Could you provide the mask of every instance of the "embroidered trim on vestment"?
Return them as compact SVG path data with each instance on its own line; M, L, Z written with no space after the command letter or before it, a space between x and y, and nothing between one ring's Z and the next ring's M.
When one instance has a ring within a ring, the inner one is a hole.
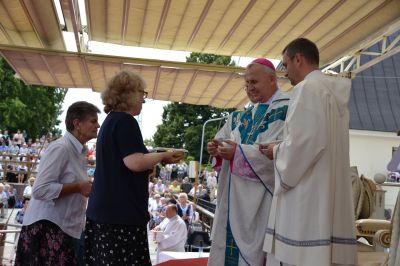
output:
M356 245L357 241L353 238L347 238L333 237L333 235L330 239L308 240L296 240L290 239L274 232L274 230L270 228L267 228L266 233L272 235L274 235L276 239L286 244L293 246L306 246L310 247L315 246L327 246L331 244L341 244L352 245Z

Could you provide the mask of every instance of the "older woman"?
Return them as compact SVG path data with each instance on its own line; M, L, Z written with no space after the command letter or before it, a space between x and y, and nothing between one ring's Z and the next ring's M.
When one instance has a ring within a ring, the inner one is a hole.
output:
M179 216L183 219L187 226L189 225L189 223L193 216L193 211L192 206L188 201L188 197L186 193L180 193L178 197L177 212Z
M68 108L65 122L67 131L63 137L51 143L41 159L38 175L33 186L31 200L24 216L23 224L17 248L15 265L77 265L78 258L77 253L79 240L84 227L86 202L92 186L86 174L86 154L85 143L96 136L99 127L97 114L101 111L95 106L86 102L76 102Z
M139 76L133 73L123 71L111 79L106 90L101 95L105 106L104 111L108 114L99 132L96 147L96 169L93 187L89 200L85 233L85 239L86 263L90 265L139 265L144 266L151 265L148 247L148 243L146 226L149 220L149 214L147 210L149 194L148 190L149 172L158 162L171 163L178 162L183 156L183 152L148 153L143 141L139 126L134 116L139 114L147 94L144 90L145 84ZM111 195L110 191L119 191Z

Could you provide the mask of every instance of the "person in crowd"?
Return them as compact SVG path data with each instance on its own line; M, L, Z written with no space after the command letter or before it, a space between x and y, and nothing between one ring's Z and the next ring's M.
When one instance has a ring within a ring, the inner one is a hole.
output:
M38 138L36 138L34 143L33 143L31 147L32 147L32 153L35 154L39 154L39 150L40 152L42 145L41 147L40 139Z
M173 196L170 192L165 192L164 195L164 196L168 201L175 198ZM175 202L174 204L176 204Z
M164 229L156 232L155 230L155 239L158 246L157 251L157 262L159 253L163 251L167 251L184 252L185 250L185 245L187 238L187 228L185 223L179 215L177 215L177 206L173 204L169 204L166 209L166 216L168 220L165 226L159 227Z
M3 137L2 135L3 141L4 141L6 146L9 146L10 144L10 135L8 134L8 130L4 130Z
M154 194L154 196L149 198L149 208L148 210L151 216L150 219L149 224L149 228L152 229L156 226L156 222L158 221L159 215L159 211L162 205L161 200L161 196L158 194Z
M166 166L162 166L160 169L160 176L164 184L167 180L167 171L165 167Z
M28 135L25 129L23 131L22 129L23 142L27 142L28 140Z
M20 149L21 145L25 142L25 140L22 133L21 132L19 128L17 131L18 132L14 134L13 139L13 143L19 147Z
M244 76L246 93L253 105L245 111L232 113L223 127L207 145L208 152L214 157L216 169L220 169L218 184L217 208L212 233L212 244L209 261L209 266L230 265L253 265L260 266L265 264L265 254L263 250L264 235L266 230L274 185L274 176L273 163L260 152L258 145L262 143L267 143L281 139L283 134L283 127L290 97L278 90L275 68L269 60L262 58L257 58L248 65Z
M99 127L98 118L99 108L87 102L81 101L74 103L68 108L65 121L67 131L63 137L51 143L42 158L37 176L32 189L32 194L29 205L24 215L23 223L17 248L15 265L29 265L33 266L52 265L76 265L83 259L78 256L80 239L84 226L86 204L92 185L86 174L86 155L85 142L97 137L97 131Z
M25 143L23 143L20 148L19 153L20 155L25 156L30 154L30 149L29 149L27 144Z
M27 142L27 146L30 150L30 152L32 152L32 148L33 142L32 138L28 138Z
M5 186L5 191L7 195L8 201L8 207L10 208L14 208L15 204L16 204L16 200L17 192L15 188L10 184L6 183Z
M26 198L31 198L33 185L34 185L35 179L34 177L30 177L28 181L28 185L25 188L23 192L23 197Z
M198 196L199 198L201 190L203 189L203 186L200 184L196 186L197 183L195 183L195 184L191 189L188 195L195 197L194 196L195 194L197 198Z
M6 192L7 196L7 202L8 208L14 208L16 201L17 191L11 184L7 183L5 183L4 186L4 191Z
M211 200L209 193L207 189L203 188L201 194L201 196L199 196L199 200L200 199L210 202Z
M23 224L23 219L27 208L28 208L30 200L29 198L24 198L22 202L22 207L17 213L15 217L15 222L19 224Z
M2 138L0 138L0 153L8 153L9 148L6 144L5 140Z
M162 203L160 202L161 196L159 194L152 192L152 195L150 195L148 205L149 203L149 211L150 213L157 210L158 206Z
M6 178L7 182L13 182L11 183L17 182L18 178L17 180L17 174L15 172L16 169L15 169L13 164L12 163L8 163L5 169L6 169Z
M323 266L340 265L357 265L354 212L351 180L349 176L350 171L349 154L349 120L348 103L350 95L351 83L350 79L326 76L319 69L319 52L317 46L307 38L297 38L283 49L283 65L286 70L286 76L294 87L285 125L283 142L260 145L260 150L264 152L270 159L274 159L275 179L274 202L265 236L264 249L267 253L267 266L284 265L319 265Z
M207 177L207 180L206 181L207 187L210 191L217 187L217 180L215 171L211 171L211 173L210 171Z
M13 155L17 155L19 153L19 149L20 149L18 145L15 144L10 142L8 152Z
M169 200L167 198L163 197L162 196L160 200L161 202L161 206L159 206L158 211L158 218L159 219L155 220L155 224L158 225L165 219L166 215L166 208L169 202Z
M181 189L179 184L177 180L174 180L170 186L169 185L169 190L171 193L176 194L180 193Z
M23 163L22 164L18 164L16 168L17 173L18 183L25 183L25 182L27 178L27 173L28 169L27 164ZM28 193L31 189L31 186L29 187L28 185Z
M187 193L188 195L191 190L193 186L192 185L189 181L189 177L187 175L185 178L184 176L183 182L180 187L181 188L181 192Z
M154 187L155 194L156 193L160 195L164 195L165 189L165 188L164 184L163 184L161 179L159 179L158 178L157 183Z
M148 205L149 192L148 191L149 173L157 163L177 163L183 158L183 152L177 151L158 153L149 153L143 141L139 126L134 116L139 114L147 94L144 90L145 84L141 77L131 72L123 71L114 76L101 96L107 116L100 129L96 145L96 168L93 186L89 199L85 232L85 251L86 265L137 265L146 266L151 264L148 246L147 229L147 224L149 220ZM118 191L111 198L110 191ZM126 206L130 206L129 212L126 211ZM109 245L103 245L106 240Z
M169 188L171 185L169 180L167 180L165 181L164 194L167 193L171 193L170 189Z
M186 174L187 173L186 168L187 170L187 166L185 162L181 162L183 163L178 164L178 168L177 172L178 180L181 181L182 181L182 180Z
M190 220L193 215L193 208L191 204L189 203L187 194L185 193L180 193L178 196L178 202L176 206L177 206L178 215L183 219L187 226L189 226L189 224Z
M5 188L4 184L0 183L0 218L4 218L6 213L6 211L8 207L8 199L6 191L5 193Z

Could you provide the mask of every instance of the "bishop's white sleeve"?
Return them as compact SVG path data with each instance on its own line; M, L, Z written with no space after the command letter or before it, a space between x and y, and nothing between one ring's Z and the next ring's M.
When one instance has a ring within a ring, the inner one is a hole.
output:
M317 92L314 91L312 86L308 88L302 87L294 89L302 89L298 93L297 97L292 98L292 105L289 109L285 124L285 129L286 133L284 141L274 147L275 178L275 193L291 189L297 185L300 181L314 165L322 155L326 147L326 143L328 138L327 125L330 121L326 121L325 108L327 101ZM307 86L306 82L303 86Z
M223 126L217 133L215 136L215 138L229 139L231 138L230 133L231 135L231 129L232 117L233 113L230 113L228 117L225 124Z

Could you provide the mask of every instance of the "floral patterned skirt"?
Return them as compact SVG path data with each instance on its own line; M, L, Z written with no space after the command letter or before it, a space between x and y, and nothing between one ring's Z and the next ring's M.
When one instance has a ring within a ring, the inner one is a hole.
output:
M40 220L30 225L22 227L17 247L15 265L18 266L36 266L57 265L61 266L68 265L77 265L77 260L74 245L74 238L65 233L55 224L46 220Z
M152 266L149 253L149 249L146 226L140 226L118 225L97 223L87 218L85 230L85 255L86 265L92 265L96 266L103 265L114 265L118 266L122 265L145 266Z

